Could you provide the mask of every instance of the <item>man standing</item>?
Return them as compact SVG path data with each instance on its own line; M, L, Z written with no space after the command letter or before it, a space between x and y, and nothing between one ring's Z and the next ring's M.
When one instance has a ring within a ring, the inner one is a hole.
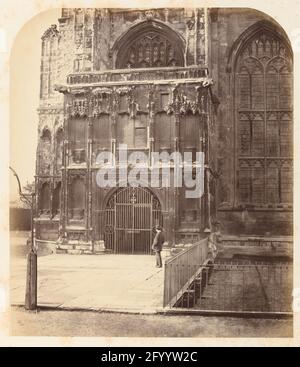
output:
M162 266L162 261L161 256L162 246L165 241L164 236L162 232L162 227L158 226L156 226L156 234L153 241L152 248L154 252L155 250L156 256L156 266L157 268L161 268Z

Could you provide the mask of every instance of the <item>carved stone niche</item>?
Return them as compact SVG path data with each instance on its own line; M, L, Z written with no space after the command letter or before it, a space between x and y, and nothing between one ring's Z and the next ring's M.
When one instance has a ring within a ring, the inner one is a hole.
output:
M72 149L71 158L72 156L72 163L79 164L84 163L86 160L86 153L85 149Z

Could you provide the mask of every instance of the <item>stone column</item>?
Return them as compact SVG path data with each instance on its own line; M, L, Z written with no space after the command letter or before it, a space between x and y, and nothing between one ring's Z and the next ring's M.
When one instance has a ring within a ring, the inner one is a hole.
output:
M114 161L114 165L116 162L117 144L116 127L117 119L118 99L117 93L115 89L114 89L111 95L111 142L111 151L114 157L115 163Z
M204 229L206 228L210 229L210 214L209 191L209 136L209 115L208 106L207 89L203 87L201 95L203 108L203 151L205 155L205 159L204 180L204 218L205 218L204 223Z
M62 242L66 242L66 231L67 213L68 207L67 209L68 181L67 175L68 157L68 140L69 142L68 126L70 115L71 104L69 101L69 97L65 96L64 99L64 113L63 128L62 163L61 172L62 170L62 183L61 190L60 213L60 231L59 235L62 239Z
M180 152L180 110L181 104L179 92L175 87L173 90L173 112L175 120L174 144L174 152ZM174 216L172 221L171 219L171 224L173 227L173 241L175 244L175 241L176 237L175 232L178 227L180 223L179 212L179 197L180 193L179 188L175 187L174 182L175 182L174 175L174 168L172 169L173 175L173 183L174 187L172 189L173 193L173 197L174 203L173 210Z
M151 156L154 151L155 147L154 142L154 131L155 115L155 111L154 92L151 86L150 88L151 88L149 92L148 99L149 120L149 166L153 166L151 165L153 164Z
M87 96L88 100L88 120L87 143L87 153L86 157L87 171L87 219L86 223L87 233L87 238L88 242L93 243L93 229L92 206L92 148L93 126L93 104L92 95Z

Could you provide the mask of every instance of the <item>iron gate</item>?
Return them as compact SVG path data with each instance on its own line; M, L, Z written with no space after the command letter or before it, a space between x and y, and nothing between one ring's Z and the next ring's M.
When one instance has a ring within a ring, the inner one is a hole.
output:
M162 216L160 202L147 188L126 187L120 189L110 198L105 211L105 231L104 235L105 247L116 253L128 253L151 254L151 245L154 233L154 229L157 224L162 225Z

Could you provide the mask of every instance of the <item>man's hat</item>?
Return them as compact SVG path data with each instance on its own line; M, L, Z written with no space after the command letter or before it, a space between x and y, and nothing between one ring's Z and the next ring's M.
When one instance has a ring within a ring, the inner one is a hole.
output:
M159 224L158 226L157 224L156 229L162 231L162 228Z

